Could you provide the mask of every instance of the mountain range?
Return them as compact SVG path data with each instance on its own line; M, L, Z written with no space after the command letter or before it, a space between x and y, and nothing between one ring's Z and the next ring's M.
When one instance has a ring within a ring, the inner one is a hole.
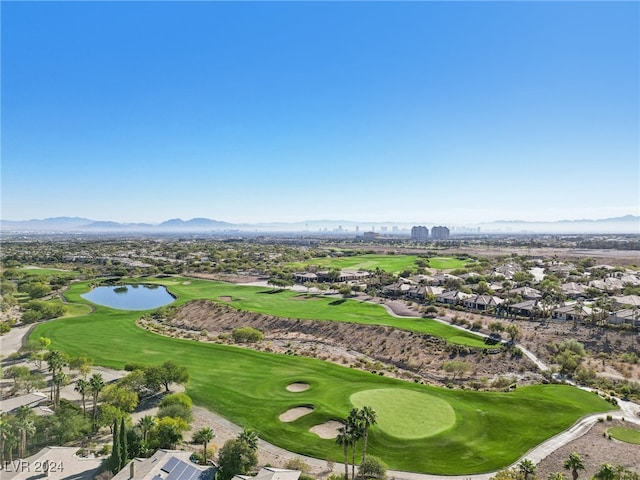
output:
M437 224L423 221L413 223L399 222L359 222L343 220L312 220L301 222L282 222L243 224L237 224L205 218L194 218L186 221L179 218L167 220L158 224L146 223L121 223L113 221L100 221L79 217L56 217L18 221L0 220L0 228L1 232L50 233L117 233L121 232L140 233L189 233L294 232L305 233L316 232L339 233L350 232L354 234L372 230L384 234L407 234L412 225L426 225L430 227ZM627 216L593 220L585 219L548 222L536 222L516 220L501 220L487 223L469 224L462 226L447 225L455 233L604 233L640 234L640 216L626 215Z

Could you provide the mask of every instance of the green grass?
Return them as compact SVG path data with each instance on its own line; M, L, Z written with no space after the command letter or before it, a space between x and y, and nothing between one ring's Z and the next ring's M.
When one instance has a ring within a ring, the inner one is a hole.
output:
M606 430L611 437L624 442L634 444L640 444L640 430L630 428L618 427L613 427Z
M443 338L453 343L474 347L485 348L484 339L474 334L428 318L397 318L390 315L382 306L361 301L316 295L304 294L290 290L277 290L266 287L243 286L197 279L178 278L144 279L144 283L155 283L167 286L168 290L178 298L176 305L195 299L209 299L230 305L242 310L289 318L344 322L373 325L384 325ZM84 302L78 292L87 290L87 282L73 285L65 295L73 302ZM231 302L225 299L231 297Z
M432 395L396 388L384 388L386 389L364 390L357 392L350 397L351 403L360 409L366 405L372 407L377 415L377 424L384 433L400 439L416 439L430 437L454 426L456 422L455 411L447 401Z
M362 255L343 257L331 257L315 258L306 262L293 262L285 265L301 270L306 269L308 266L313 265L328 269L332 268L344 270L373 270L379 268L390 273L398 273L407 270L412 270L416 268L417 255L385 255L370 254L366 255Z
M383 255L369 254L367 255L361 255L345 257L331 257L315 258L306 262L295 262L287 263L286 266L294 268L298 270L303 270L312 265L327 269L332 268L344 270L374 270L378 268L387 272L396 274L405 270L414 270L417 268L416 261L419 257L416 255ZM461 268L468 264L472 260L462 260L451 257L434 257L428 259L430 267L436 269L452 269Z
M610 410L611 406L596 395L572 387L553 385L524 387L510 393L483 393L435 388L393 379L308 358L270 354L239 348L164 337L139 328L134 323L143 312L117 311L98 305L93 314L47 322L36 326L30 337L34 341L43 336L52 338L52 347L74 355L84 354L94 357L94 364L121 369L126 362L159 363L171 358L188 368L191 376L187 391L196 404L204 406L242 426L256 429L265 439L291 451L341 462L342 452L333 440L324 440L309 431L311 427L333 419L344 418L357 402L379 389L392 391L376 398L384 418L394 396L413 409L416 416L443 424L444 405L448 404L455 413L455 424L429 437L399 439L389 424L372 427L368 452L384 459L391 468L440 474L468 474L489 471L504 467L547 438L567 428L583 415ZM191 295L178 298L177 303L206 295L220 296L219 284L192 281L186 286L183 279L172 279L171 289L175 294L187 290ZM313 412L290 423L281 422L277 417L289 409L301 405L313 405ZM292 382L304 382L312 386L308 391L294 393L285 389ZM71 288L67 295L70 301L84 302L79 296L84 290L80 284ZM431 398L440 405L436 410L426 402L415 400L414 392L420 398Z
M462 268L473 262L472 260L462 260L457 258L449 257L433 257L429 259L429 267L434 269L443 270Z
M29 275L40 276L46 276L50 277L55 276L59 276L73 278L77 277L78 273L73 271L67 270L46 268L34 267L28 268L22 268L19 270Z

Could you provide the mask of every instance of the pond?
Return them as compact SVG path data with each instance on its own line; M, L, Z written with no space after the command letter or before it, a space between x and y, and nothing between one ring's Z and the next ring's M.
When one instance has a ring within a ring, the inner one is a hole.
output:
M156 285L133 285L102 286L94 288L89 292L80 296L96 304L120 310L144 310L157 308L172 303L176 299L167 290L165 287Z

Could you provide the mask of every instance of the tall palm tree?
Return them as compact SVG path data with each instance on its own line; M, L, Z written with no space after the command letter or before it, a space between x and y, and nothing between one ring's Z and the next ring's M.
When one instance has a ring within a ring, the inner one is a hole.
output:
M89 391L90 387L89 381L86 380L82 378L77 381L74 390L80 394L82 403L83 411L83 415L86 416L86 395Z
M27 406L20 406L14 417L14 425L19 437L18 453L19 457L24 458L26 450L27 437L35 433L35 425L33 420L35 416L34 412Z
M375 410L370 406L363 406L359 413L362 424L363 430L363 443L362 460L361 462L363 465L366 459L366 454L368 438L369 428L377 423L377 416Z
M213 429L209 427L203 427L194 433L193 440L196 443L203 443L203 457L204 463L206 466L207 458L207 447L208 443L212 440L215 435Z
M54 408L58 408L60 400L60 395L61 387L69 383L69 376L64 372L60 370L56 373L52 375L52 381L55 386L54 404Z
M531 460L527 459L523 459L518 465L518 469L523 476L525 480L529 480L530 476L534 475L536 470L536 466Z
M352 460L352 480L355 480L355 462L357 443L363 436L364 429L359 409L355 408L350 411L350 412L347 418L347 427L350 432L351 436Z
M51 400L56 407L57 405L56 399L59 399L60 375L64 366L68 364L66 358L61 352L54 350L47 355L48 368L52 375Z
M344 453L344 461L345 471L344 480L348 480L349 476L348 469L349 464L348 459L348 449L352 441L350 432L347 425L343 425L339 430L336 439L337 444L343 447Z
M564 463L564 468L572 471L573 480L578 480L578 471L585 469L583 462L580 456L577 452L574 452L569 455L568 459Z
M149 433L156 423L155 417L148 415L143 416L145 417L140 418L137 425L140 429L142 434L143 442L145 445L145 449L147 442Z
M11 425L7 420L7 416L5 412L0 412L0 464L4 466L4 457L5 441L11 433Z
M89 381L89 385L90 391L92 395L93 404L93 408L92 423L94 431L96 430L97 420L97 412L98 414L97 405L98 395L105 386L104 379L100 373L94 373Z

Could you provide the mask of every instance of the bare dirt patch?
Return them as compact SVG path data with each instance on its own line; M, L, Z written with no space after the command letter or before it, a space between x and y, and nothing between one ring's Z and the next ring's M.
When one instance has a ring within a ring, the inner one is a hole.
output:
M539 463L536 472L539 478L546 478L552 473L558 472L571 473L564 470L563 465L571 453L576 452L582 457L585 468L580 474L580 478L592 478L602 464L607 463L624 466L634 472L640 473L640 446L617 441L604 436L606 429L613 427L623 427L640 428L627 422L614 420L596 423L585 435L559 448Z
M340 421L331 420L329 421L315 426L310 429L311 432L317 434L320 438L327 439L333 439L337 437L340 429L343 425Z
M306 383L297 382L291 384L286 387L287 390L291 392L302 392L308 390L310 387L310 385Z
M292 422L312 412L313 412L313 408L309 407L296 407L291 409L290 409L285 412L279 416L279 421L286 423Z

